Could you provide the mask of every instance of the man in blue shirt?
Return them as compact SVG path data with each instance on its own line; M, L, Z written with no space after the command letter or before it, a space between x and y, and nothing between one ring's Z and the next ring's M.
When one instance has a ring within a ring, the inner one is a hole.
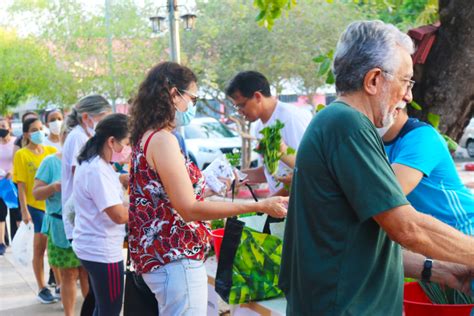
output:
M457 172L456 168L445 141L439 133L430 125L408 117L406 110L399 110L393 126L387 132L383 137L386 152L393 169L400 184L409 201L416 210L431 215L468 235L474 235L474 196L470 190L464 186Z

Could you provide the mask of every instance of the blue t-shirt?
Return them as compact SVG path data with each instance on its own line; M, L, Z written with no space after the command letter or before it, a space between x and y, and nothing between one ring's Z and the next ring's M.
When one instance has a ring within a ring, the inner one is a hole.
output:
M423 173L423 179L407 197L409 201L416 210L431 215L449 225L469 235L474 235L474 196L469 189L464 186L457 172L456 168L445 141L439 133L432 127L427 124L410 131L404 135L384 144L390 163L396 163L416 169ZM407 124L417 121L410 118Z
M53 195L46 199L46 211L41 232L49 236L55 246L63 248L69 248L70 244L66 237L64 230L64 226L61 218L62 214L61 193L56 191ZM36 173L35 179L37 179L49 185L50 184L61 180L61 160L54 154L45 158L42 162Z

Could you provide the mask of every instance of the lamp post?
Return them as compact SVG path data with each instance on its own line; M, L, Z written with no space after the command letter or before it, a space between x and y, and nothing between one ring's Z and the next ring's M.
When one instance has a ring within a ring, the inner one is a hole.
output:
M196 16L186 5L178 5L177 0L167 0L167 5L159 7L156 15L149 18L152 24L152 31L155 33L160 33L166 31L166 19L168 19L168 24L170 35L170 40L171 60L175 62L180 63L180 50L179 27L179 17L180 17L184 20L186 30L192 30L194 27ZM178 10L179 7L185 8L186 12L180 16ZM165 9L168 17L163 13L163 9Z

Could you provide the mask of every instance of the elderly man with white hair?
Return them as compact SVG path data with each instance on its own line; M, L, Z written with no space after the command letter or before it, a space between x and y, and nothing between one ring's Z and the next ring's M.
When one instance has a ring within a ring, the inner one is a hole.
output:
M392 25L377 21L363 21L350 24L338 42L333 65L338 99L314 117L304 135L297 154L284 239L280 283L288 302L287 315L402 315L403 275L433 280L465 291L469 287L471 270L466 265L474 265L474 239L427 215L418 212L408 203L386 156L383 143L376 129L392 125L398 108L412 100L413 70L411 55L414 49L410 38ZM454 263L435 261L424 266L425 256ZM407 250L402 253L401 245Z

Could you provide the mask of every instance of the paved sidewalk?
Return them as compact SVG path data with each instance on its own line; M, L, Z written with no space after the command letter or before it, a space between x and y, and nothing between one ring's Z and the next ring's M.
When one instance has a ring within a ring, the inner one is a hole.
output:
M39 303L36 298L38 292L36 283L31 264L25 267L16 263L11 252L11 248L7 248L7 251L4 256L0 256L0 315L5 316L45 316L64 315L61 303L59 302L47 305ZM79 315L83 300L78 287L78 294L75 314ZM48 277L49 266L45 259L45 276Z

